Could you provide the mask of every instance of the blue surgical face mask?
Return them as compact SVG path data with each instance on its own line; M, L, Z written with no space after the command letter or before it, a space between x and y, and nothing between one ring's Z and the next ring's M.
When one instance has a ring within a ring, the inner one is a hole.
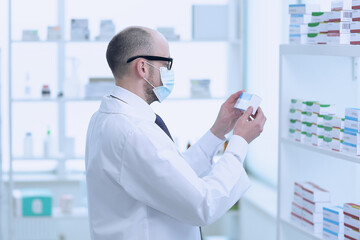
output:
M153 87L153 91L160 102L164 101L170 94L172 91L174 87L174 72L173 70L169 70L165 67L161 67L159 68L155 66L148 62L146 62L146 63L155 68L159 70L160 72L161 81L163 85L158 87L156 87L152 84L145 78L144 79L147 83Z

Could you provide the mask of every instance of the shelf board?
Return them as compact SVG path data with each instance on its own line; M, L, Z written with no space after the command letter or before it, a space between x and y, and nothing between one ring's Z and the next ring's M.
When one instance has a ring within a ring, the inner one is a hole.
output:
M16 102L20 103L27 102L58 102L62 101L67 102L80 102L95 101L99 101L102 99L100 98L36 98L23 98L21 99L12 99L12 102Z
M64 43L68 44L79 43L109 43L111 39L109 40L78 40L80 41L72 40L52 40L54 41L46 40L29 41L21 40L12 40L11 43L18 43L16 44L25 43ZM185 39L182 39L178 40L169 40L167 41L171 44L172 43L232 43L232 44L236 43L240 43L240 40L229 41L221 40L199 40Z
M52 160L84 160L85 158L86 157L72 156L74 157L64 156L54 156L50 157L38 156L29 157L21 156L13 156L12 160L26 160L24 161L31 160L37 160L41 161Z
M83 174L68 174L63 176L59 176L55 174L13 174L13 181L19 183L23 182L27 183L32 182L38 183L36 182L51 182L55 183L72 182L79 182L85 180L85 175ZM3 176L3 181L5 182L9 182L9 178L8 174L7 174Z
M101 98L50 98L46 99L46 98L41 99L29 98L25 98L21 99L12 99L11 101L15 103L19 103L38 102L58 102L62 101L67 102L80 102L97 101L101 101ZM165 99L168 101L192 101L211 100L226 100L226 98L224 97L203 98L198 98L182 97L176 97L172 98Z
M360 163L360 156L357 156L344 153L320 148L302 143L296 142L290 139L284 138L282 138L281 141L283 143L289 144L308 150L322 154L337 158L340 158L344 160L353 162L358 163Z
M282 44L284 45L280 45L280 55L314 55L333 56L356 57L360 57L360 46L354 45L298 45Z
M321 240L322 238L323 237L319 234L320 235L316 235L313 233L295 223L290 220L280 219L280 221L284 224L285 224L290 227L297 230L297 231L301 232L308 237L315 240Z

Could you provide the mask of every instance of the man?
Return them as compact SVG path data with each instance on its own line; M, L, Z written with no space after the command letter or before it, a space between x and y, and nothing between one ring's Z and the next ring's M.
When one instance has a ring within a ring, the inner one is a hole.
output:
M251 107L243 114L233 107L241 92L234 93L222 106L214 125L201 139L184 153L178 151L166 126L162 119L154 113L149 105L155 101L163 101L171 92L173 85L172 61L166 39L159 33L151 29L140 27L130 27L117 34L109 43L106 55L108 63L115 77L116 85L111 94L103 98L99 109L92 117L88 128L86 150L86 173L88 190L89 212L91 235L93 240L201 240L200 226L210 224L225 214L230 207L234 205L249 187L249 181L243 166L248 144L261 133L266 119L260 107L255 116L251 116ZM224 135L233 130L233 135L223 156L216 164L212 164L212 158L220 144L225 140Z

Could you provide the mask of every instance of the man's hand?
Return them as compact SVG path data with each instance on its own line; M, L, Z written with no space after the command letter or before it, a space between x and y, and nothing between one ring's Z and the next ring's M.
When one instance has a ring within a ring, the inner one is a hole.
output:
M263 127L266 121L266 118L263 113L260 107L258 108L256 114L251 116L253 109L254 108L250 107L249 107L238 120L233 131L234 135L238 135L242 137L249 143L259 136L263 130Z
M216 120L210 130L216 136L221 139L225 139L225 135L231 131L233 129L236 122L242 114L242 112L238 109L234 108L234 106L240 96L244 91L240 91L231 95L222 105Z

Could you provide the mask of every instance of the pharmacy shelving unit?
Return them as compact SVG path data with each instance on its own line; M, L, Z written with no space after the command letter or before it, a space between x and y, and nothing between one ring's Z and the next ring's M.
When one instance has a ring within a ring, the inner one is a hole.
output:
M333 204L342 204L346 202L360 202L360 157L323 149L293 141L288 138L289 128L289 116L290 102L292 98L319 102L336 104L336 115L345 116L345 107L360 107L360 85L359 70L360 46L300 45L280 45L280 51L279 130L279 138L278 187L277 240L290 239L294 240L301 239L322 239L321 235L316 235L293 222L290 215L294 192L294 181L310 181L315 183L331 192L331 199Z
M65 175L61 169L65 169L65 164L67 160L84 159L84 154L77 156L63 156L65 155L45 157L39 156L27 157L14 155L13 146L15 141L21 141L21 139L14 139L13 129L16 127L13 123L15 118L14 111L14 107L18 104L37 104L53 104L56 108L57 122L58 122L56 130L58 134L59 149L63 149L67 122L66 112L66 108L69 104L82 102L86 103L90 102L95 104L99 103L99 99L92 99L68 98L64 97L60 98L40 99L21 99L13 97L13 85L15 78L13 75L14 70L13 63L16 62L13 49L16 46L25 46L25 48L31 48L41 46L48 46L55 47L57 56L55 59L57 65L56 86L57 92L64 92L65 87L66 59L66 50L75 44L83 44L97 46L106 46L108 42L91 40L87 41L74 41L68 40L65 33L70 31L66 17L65 10L65 0L56 0L56 12L57 16L56 25L61 29L61 35L65 38L58 41L49 41L43 40L31 42L12 38L13 22L17 19L13 19L13 1L8 0L9 12L9 76L8 80L9 84L9 154L10 152L9 174L6 178L8 189L8 193L12 193L14 187L29 186L33 183L38 185L45 184L51 185L56 183L65 185L69 183L79 182L83 181L83 176L75 179ZM236 14L240 12L242 1L238 0L229 0L230 18L229 25L229 29L235 29L231 33L230 40L220 42L228 45L228 88L229 92L234 91L233 89L240 89L242 85L241 77L243 73L241 66L243 61L243 44L240 36L243 31L242 26L236 23L240 19ZM25 181L19 180L19 176L14 175L13 168L14 162L22 160L31 161L35 160L46 161L50 159L55 160L58 164L58 174L48 178L52 180L38 179L36 176ZM17 239L15 232L20 229L16 228L22 220L14 218L11 212L12 208L12 203L11 194L8 194L9 206L9 240ZM170 42L171 47L179 45L185 46L195 42L191 40L181 40L179 41ZM172 98L170 102L191 101L195 99L183 98ZM207 99L213 101L220 101L224 98L217 98ZM81 221L86 221L83 215L81 215ZM76 221L77 215L67 217L69 218L74 217ZM67 238L65 234L64 238L69 239L78 239L80 238ZM26 236L30 238L33 237L28 234ZM35 238L42 237L37 234ZM240 18L244 15L240 13ZM50 224L51 220L46 223ZM54 90L52 94L54 97Z

